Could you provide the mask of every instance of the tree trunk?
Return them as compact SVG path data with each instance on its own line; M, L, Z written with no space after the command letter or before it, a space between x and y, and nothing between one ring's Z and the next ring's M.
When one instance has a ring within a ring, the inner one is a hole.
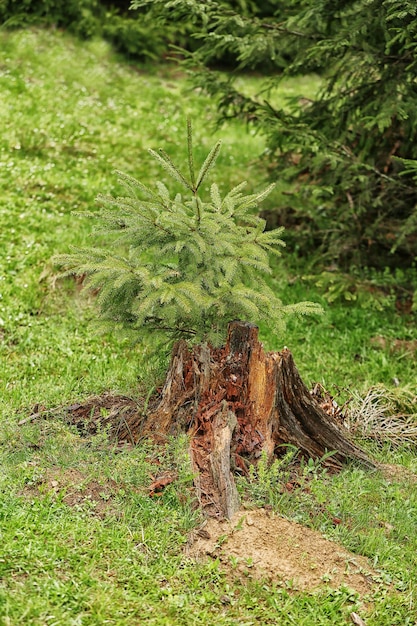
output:
M240 505L233 477L234 470L246 473L251 463L255 464L264 451L271 462L282 444L292 444L299 449L301 455L316 459L331 451L335 452L325 463L337 469L348 459L355 459L369 467L374 467L364 452L348 439L347 435L331 416L326 413L312 396L301 379L288 348L276 353L266 353L258 339L258 328L251 324L236 321L230 323L226 345L221 348L212 348L206 345L197 345L190 350L185 342L179 341L174 348L170 366L158 406L147 418L143 433L158 439L181 432L189 432L191 456L197 477L196 486L200 503L209 515L231 517Z

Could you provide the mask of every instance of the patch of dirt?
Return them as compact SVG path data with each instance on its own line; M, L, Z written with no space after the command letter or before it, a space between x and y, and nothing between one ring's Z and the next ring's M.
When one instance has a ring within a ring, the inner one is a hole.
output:
M23 494L28 497L39 496L39 494L53 493L61 497L63 502L71 507L88 507L92 514L102 518L115 513L113 506L113 498L120 488L118 484L111 479L107 479L103 482L88 478L78 470L73 468L65 469L48 469L43 477L34 485L29 486L24 489Z
M251 510L240 510L230 521L209 519L204 527L197 531L191 539L187 548L188 556L198 559L210 557L219 559L224 569L233 576L244 575L259 579L264 578L290 586L293 590L310 591L322 585L338 588L343 585L355 591L362 597L371 592L377 575L365 557L352 554L336 543L326 539L318 532L281 517L266 509Z
M389 464L381 464L379 468L383 475L386 479L392 482L398 482L407 481L414 484L417 483L417 475L407 468L403 466L399 465Z
M380 348L384 349L384 350L388 349L391 354L397 353L399 352L408 353L412 356L417 350L417 340L412 340L392 339L386 338L382 336L375 336L370 339L370 343L373 347Z

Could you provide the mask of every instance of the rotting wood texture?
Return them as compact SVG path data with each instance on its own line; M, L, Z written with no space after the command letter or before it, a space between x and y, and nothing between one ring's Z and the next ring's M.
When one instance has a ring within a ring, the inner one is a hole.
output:
M270 461L280 452L281 444L294 444L304 457L321 458L326 452L335 451L326 464L336 469L349 459L355 459L368 467L374 466L366 454L351 441L342 427L321 408L302 381L289 350L285 349L280 352L266 353L258 339L258 328L252 324L236 321L230 323L226 345L220 349L200 344L190 349L184 341L179 341L174 348L169 369L158 406L148 416L142 427L142 435L151 435L156 441L181 432L189 433L192 461L197 474L196 485L199 501L208 515L231 517L239 505L232 471L246 473L251 463L255 464L264 451Z

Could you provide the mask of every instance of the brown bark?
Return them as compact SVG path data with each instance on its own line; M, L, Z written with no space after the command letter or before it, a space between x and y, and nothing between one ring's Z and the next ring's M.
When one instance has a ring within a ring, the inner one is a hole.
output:
M238 499L232 471L237 470L245 473L250 464L256 463L263 451L271 461L282 444L294 444L305 457L320 458L327 452L336 452L327 461L328 465L338 469L347 459L355 459L369 467L374 466L364 452L348 439L347 435L331 416L325 413L303 383L288 348L276 353L266 353L258 339L258 328L251 324L236 321L230 323L226 345L222 348L211 348L206 345L199 345L190 350L184 341L177 342L173 352L170 366L159 404L146 421L144 432L158 439L180 432L188 432L191 440L190 450L197 476L196 487L201 504L210 515L231 517L238 507Z

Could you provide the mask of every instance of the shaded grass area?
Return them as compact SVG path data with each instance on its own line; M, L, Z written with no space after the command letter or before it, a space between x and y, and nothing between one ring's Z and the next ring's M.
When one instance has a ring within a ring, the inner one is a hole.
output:
M0 119L3 130L0 140L0 360L1 429L0 436L0 624L202 624L214 621L220 624L346 624L351 611L366 611L348 589L324 590L314 594L291 594L290 584L227 579L216 561L196 565L183 555L187 534L201 519L194 502L191 470L185 453L186 441L171 442L164 451L141 447L119 451L108 439L106 430L86 440L65 423L61 406L107 390L143 397L160 382L167 359L153 356L154 345L131 345L114 333L96 334L93 298L84 297L72 281L58 281L50 257L87 242L91 224L71 211L94 210L94 197L99 193L117 193L112 169L121 169L148 183L161 176L145 149L161 146L185 160L185 117L191 114L200 158L220 135L224 144L216 172L225 189L248 178L250 191L264 188L263 173L254 158L264 149L262 138L233 123L212 135L214 116L211 101L187 89L184 78L170 67L153 68L121 66L103 41L80 43L57 31L0 32ZM285 515L311 525L355 551L367 555L399 591L375 596L366 614L367 625L417 624L412 585L417 576L415 524L417 519L416 486L406 475L392 478L362 472L353 466L334 478L312 468L306 484L291 494L281 492L282 478L267 474L256 484L241 489L254 503L267 503ZM270 343L267 327L260 334L270 350L288 345L306 381L319 381L329 388L337 386L346 399L351 388L362 391L377 383L413 389L417 387L414 355L406 350L395 353L371 344L374 335L406 340L416 338L414 316L400 315L390 303L381 310L360 306L328 305L316 288L302 280L288 249L271 281L285 303L308 299L323 302L324 318L291 320L281 346ZM402 464L417 473L414 449L373 448L364 442L379 461ZM149 498L148 487L154 476L166 469L179 475L159 498ZM40 406L52 409L48 417L18 427L18 419ZM104 515L88 487L92 479L103 486ZM54 476L71 476L76 469L85 480L69 485ZM75 489L80 496L73 507L68 505L67 495ZM256 91L256 77L248 78L248 91ZM316 80L302 83L303 89L315 89ZM117 485L108 491L109 479ZM335 527L333 517L342 519Z

